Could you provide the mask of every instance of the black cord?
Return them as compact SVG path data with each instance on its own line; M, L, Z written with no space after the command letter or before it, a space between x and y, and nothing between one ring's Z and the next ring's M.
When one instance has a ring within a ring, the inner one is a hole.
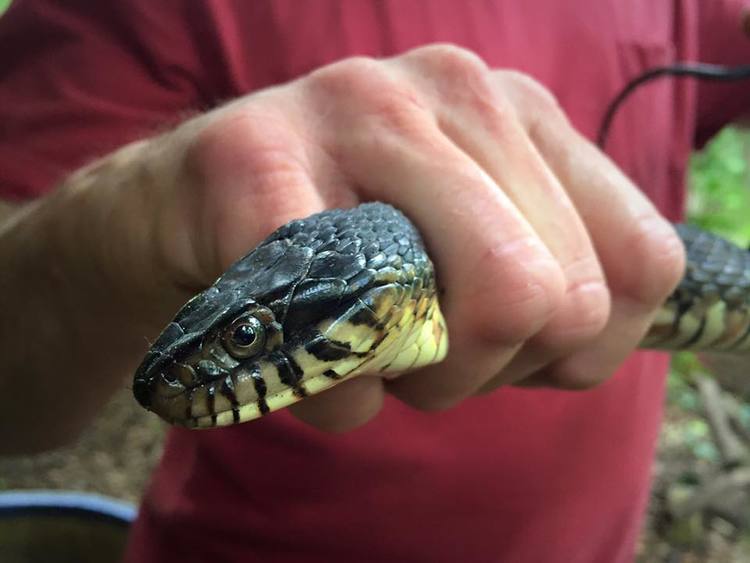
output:
M610 127L616 112L628 96L641 85L663 76L691 77L703 80L716 81L732 81L750 79L750 65L744 65L731 67L702 63L693 63L681 62L672 65L650 69L639 75L628 83L609 104L601 123L597 137L597 145L603 150L605 146Z

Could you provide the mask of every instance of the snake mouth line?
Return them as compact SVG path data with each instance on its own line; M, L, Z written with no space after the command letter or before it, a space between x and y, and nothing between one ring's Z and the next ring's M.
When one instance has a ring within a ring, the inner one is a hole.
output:
M290 353L278 349L263 359L229 367L215 365L210 369L202 369L171 360L162 364L146 382L141 379L144 389L135 390L137 395L144 396L142 402L147 404L147 408L171 423L193 428L203 428L235 424L263 416L270 412L287 406L311 394L319 392L337 383L343 377L320 363L316 369L306 365L304 370ZM357 363L365 362L367 358L361 358Z
M200 362L168 360L153 368L147 402L148 408L172 424L193 428L208 428L234 424L262 417L270 412L286 407L305 397L319 393L346 378L365 373L381 374L401 371L441 360L447 351L447 336L443 318L436 301L428 296L391 306L387 300L376 302L370 314L386 320L390 324L352 322L351 317L361 314L362 304L348 310L349 315L329 320L289 347L275 349L259 359L232 367L215 365L210 369L200 369Z
M200 397L196 398L194 394L185 393L171 399L182 399L184 403L177 408L182 411L182 416L175 416L171 417L161 412L156 412L165 418L169 423L193 429L205 429L232 425L262 417L272 412L288 406L304 398L308 394L317 394L335 385L344 379L333 373L324 373L305 380L305 394L300 393L298 389L292 387L288 387L244 403L237 402L226 408L217 409L198 415L194 414L196 405ZM204 403L201 409L208 409L209 404ZM200 391L208 386L195 388Z

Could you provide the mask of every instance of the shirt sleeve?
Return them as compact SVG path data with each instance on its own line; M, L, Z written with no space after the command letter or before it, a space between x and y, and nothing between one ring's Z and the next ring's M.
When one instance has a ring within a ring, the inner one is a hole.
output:
M200 43L200 29L185 24L191 4L170 0L93 1L87 0L15 0L6 14L0 18L0 189L0 197L15 200L32 198L50 189L65 175L88 161L130 141L157 132L197 108L204 107L213 96L204 86L211 82L201 69L202 54L195 51Z
M740 65L750 65L750 36L743 28L743 21L746 12L750 11L750 0L717 0L703 1L696 2L699 13L698 61L731 66ZM750 79L737 82L723 83L700 81L698 86L696 136L696 144L702 144L712 136L723 126L750 111Z

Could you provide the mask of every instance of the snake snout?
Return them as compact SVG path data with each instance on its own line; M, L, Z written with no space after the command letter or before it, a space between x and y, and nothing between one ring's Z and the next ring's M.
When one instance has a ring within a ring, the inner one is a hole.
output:
M151 405L151 391L148 383L145 379L137 378L134 381L132 390L135 398L142 407L149 410Z
M149 364L145 363L137 372L133 383L133 393L137 401L145 408L151 410L158 410L159 397L168 398L184 394L187 390L200 384L200 381L192 367L177 363L173 360L166 360L160 357L160 361Z
M233 405L222 396L218 382L224 382L229 375L229 371L218 362L207 359L190 358L179 361L162 356L159 361L143 367L134 379L133 393L138 402L145 408L173 423L189 426L209 426L214 425L211 420L197 421L201 418L206 419L215 418L219 409L230 411Z

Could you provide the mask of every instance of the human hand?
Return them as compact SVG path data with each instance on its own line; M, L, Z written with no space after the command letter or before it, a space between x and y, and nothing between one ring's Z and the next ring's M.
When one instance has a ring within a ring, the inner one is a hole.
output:
M331 207L349 207L365 200L384 200L403 210L421 230L436 265L452 345L445 362L387 380L380 377L357 377L291 407L296 416L322 429L342 430L358 426L377 414L386 391L418 409L445 409L469 396L509 383L584 389L603 381L637 345L656 311L683 273L683 248L670 226L631 182L606 157L573 129L551 95L536 82L515 72L490 70L473 54L453 47L432 45L388 60L349 59L323 68L292 83L253 94L193 120L158 141L167 155L159 161L156 185L142 184L141 189L157 191L128 194L148 203L137 217L153 234L123 246L134 250L129 260L120 258L123 282L134 283L132 272L161 272L151 287L142 287L146 303L175 303L187 288L199 290L282 223ZM126 224L121 231L127 239L134 230Z

